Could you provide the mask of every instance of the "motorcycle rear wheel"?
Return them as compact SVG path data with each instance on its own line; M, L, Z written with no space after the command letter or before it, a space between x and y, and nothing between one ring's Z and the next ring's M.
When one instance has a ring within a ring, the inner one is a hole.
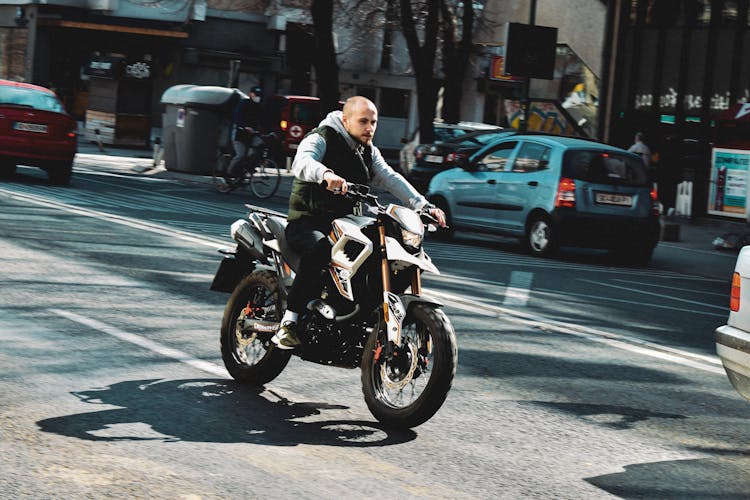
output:
M286 366L291 356L291 352L278 349L270 341L272 334L256 334L242 330L241 323L246 318L278 322L284 305L278 303L278 282L275 274L268 271L255 271L241 280L235 288L226 305L221 326L221 351L224 364L231 376L238 382L252 386L260 386L276 378Z
M457 364L457 347L454 329L445 313L433 305L420 303L410 308L402 326L402 348L398 355L387 361L383 348L388 341L385 331L374 331L369 337L364 352L361 368L362 387L365 401L373 416L386 426L401 429L416 427L431 418L443 404L451 387Z

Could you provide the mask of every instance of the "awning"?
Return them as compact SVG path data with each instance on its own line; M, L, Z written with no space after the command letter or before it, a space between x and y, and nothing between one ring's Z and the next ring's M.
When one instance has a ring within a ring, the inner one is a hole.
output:
M189 33L182 31L175 31L163 29L121 25L85 22L68 20L38 18L38 24L42 26L49 26L66 28L116 32L136 34L151 36L163 37L180 38L185 39L189 37Z

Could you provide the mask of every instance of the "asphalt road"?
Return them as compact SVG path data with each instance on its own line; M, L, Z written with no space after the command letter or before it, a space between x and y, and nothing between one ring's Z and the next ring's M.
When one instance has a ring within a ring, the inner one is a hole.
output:
M648 268L623 267L597 252L569 251L556 261L525 257L516 242L464 236L454 243L428 242L428 249L443 274L425 280L426 287L445 301L459 338L459 370L447 402L432 420L408 433L386 432L369 414L360 394L359 371L324 367L294 359L280 377L259 391L240 387L227 378L218 352L218 327L226 296L207 290L219 260L214 248L228 242L228 223L242 215L242 202L252 202L248 195L219 196L205 184L132 176L92 161L78 166L73 185L65 190L48 186L41 175L22 169L16 179L0 184L0 389L0 497L13 497L318 498L368 496L379 498L606 498L744 498L750 490L747 403L734 393L713 353L712 330L725 320L731 258L673 245L660 247ZM283 196L271 204L283 208Z

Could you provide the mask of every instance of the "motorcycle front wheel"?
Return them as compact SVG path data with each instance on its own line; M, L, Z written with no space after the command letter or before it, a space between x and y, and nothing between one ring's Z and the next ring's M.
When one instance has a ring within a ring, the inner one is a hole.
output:
M278 303L278 282L275 274L268 271L255 271L241 280L235 288L226 306L221 326L221 351L224 364L230 374L236 381L253 386L260 386L276 378L286 366L290 358L290 351L279 350L270 341L272 333L259 334L249 330L248 325L254 320L278 322L284 305Z
M430 304L419 303L412 306L403 322L401 335L402 341L395 356L386 357L385 346L388 341L386 332L381 329L371 334L365 348L361 368L362 387L365 401L373 416L388 427L405 429L415 427L430 419L443 404L451 387L457 364L457 347L455 333L449 319L442 310Z

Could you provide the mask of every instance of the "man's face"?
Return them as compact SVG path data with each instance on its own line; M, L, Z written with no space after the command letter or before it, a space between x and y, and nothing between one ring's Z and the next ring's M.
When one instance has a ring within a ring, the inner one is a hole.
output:
M353 108L344 114L342 120L345 128L349 134L362 144L367 145L371 145L377 124L377 110L371 103L361 102L352 107Z

